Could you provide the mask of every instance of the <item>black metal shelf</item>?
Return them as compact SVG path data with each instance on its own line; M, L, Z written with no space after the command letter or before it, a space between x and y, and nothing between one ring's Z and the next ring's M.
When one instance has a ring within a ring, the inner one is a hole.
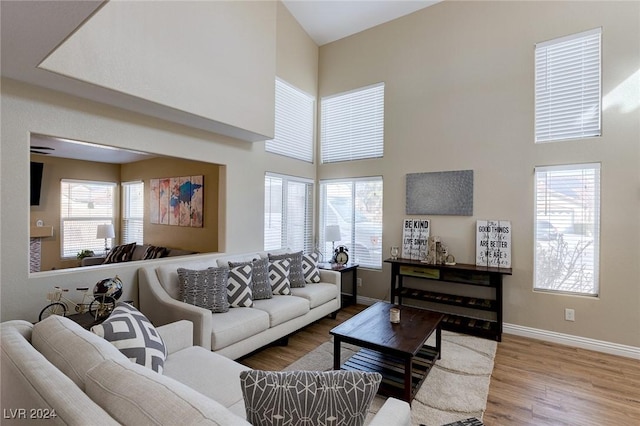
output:
M401 298L409 298L424 301L463 307L493 312L496 310L496 300L473 297L461 296L416 289L405 287L400 290Z

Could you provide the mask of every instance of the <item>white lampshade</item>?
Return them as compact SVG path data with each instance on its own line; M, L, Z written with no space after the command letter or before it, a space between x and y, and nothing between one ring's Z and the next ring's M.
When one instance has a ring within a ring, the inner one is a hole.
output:
M339 225L328 225L325 229L325 237L326 241L333 241L331 242L339 241L341 240L341 236L340 229Z
M102 225L98 225L97 230L96 238L99 239L103 239L114 238L115 236L114 228L113 224L100 224Z

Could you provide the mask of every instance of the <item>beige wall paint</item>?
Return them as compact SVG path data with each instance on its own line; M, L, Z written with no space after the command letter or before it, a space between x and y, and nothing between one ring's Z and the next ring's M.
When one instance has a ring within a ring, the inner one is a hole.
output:
M137 300L137 272L139 262L28 274L29 197L28 187L29 136L31 132L154 153L223 165L220 175L220 197L227 202L219 207L219 250L230 253L262 250L263 244L264 173L269 171L311 178L315 177L315 165L265 153L263 142L250 143L194 129L9 80L3 79L1 84L0 181L2 212L0 223L0 317L2 321L13 319L35 320L46 301L46 292L56 284L70 287L95 284L100 279L118 274L125 284L124 300ZM277 71L304 89L312 91L317 85L317 47L300 29L288 13L279 13L277 51L280 58ZM191 75L185 71L175 75L187 80ZM288 41L300 37L307 40L293 43ZM190 29L189 23L183 23L181 29Z
M76 267L79 263L78 259L68 260L62 260L60 254L61 235L60 228L61 224L60 215L61 210L60 199L61 179L91 180L96 181L119 183L120 179L120 165L103 163L98 163L39 155L33 154L31 160L44 163L40 205L30 207L30 226L35 226L37 220L41 218L46 226L53 226L54 232L52 237L43 238L41 242L42 251L41 258L41 271ZM116 218L115 223L119 223L119 209L116 204ZM115 192L115 201L119 200L117 186Z
M273 136L275 58L276 54L276 2L270 1L126 2L114 1L106 3L81 27L44 60L40 67L67 76L185 112L267 136Z
M173 158L155 158L131 163L123 164L121 175L123 182L140 180L144 182L145 203L144 240L145 244L149 244L199 252L218 252L218 203L224 204L224 200L219 200L219 177L221 165ZM151 224L149 220L149 197L150 179L172 177L189 176L202 175L204 180L203 214L204 222L202 228Z
M319 166L318 178L382 175L384 179L384 255L401 240L401 221L405 216L405 179L406 173L474 169L474 215L470 217L431 216L432 234L441 236L459 262L474 263L475 247L474 223L478 219L509 219L513 226L513 276L505 279L504 315L507 323L640 347L640 201L638 194L640 147L640 101L637 94L640 75L640 2L468 2L448 1L320 48L319 96L325 96L381 81L385 82L385 150L384 159ZM602 162L602 208L599 298L563 296L533 292L533 169L537 165ZM603 30L603 137L583 140L539 145L533 143L534 110L533 56L535 43L601 26ZM363 285L360 295L388 299L390 270L386 264L382 271L362 271ZM575 308L576 322L564 322L564 307ZM615 99L614 93L626 93Z

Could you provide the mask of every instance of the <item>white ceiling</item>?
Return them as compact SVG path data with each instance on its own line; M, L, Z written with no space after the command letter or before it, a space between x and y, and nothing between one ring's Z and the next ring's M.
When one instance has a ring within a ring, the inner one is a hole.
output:
M346 1L324 0L282 0L286 7L314 41L320 46L343 38L406 15L437 3L443 0L352 0Z
M32 134L30 143L32 152L39 154L57 157L88 161L118 164L123 164L157 157L151 154L83 142L60 138L36 134Z

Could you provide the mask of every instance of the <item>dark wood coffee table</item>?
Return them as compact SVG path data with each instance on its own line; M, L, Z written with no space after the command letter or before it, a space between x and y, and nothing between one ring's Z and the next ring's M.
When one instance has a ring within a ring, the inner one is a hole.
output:
M444 315L440 313L405 306L401 307L400 323L391 323L389 309L395 305L384 302L378 302L331 330L330 334L334 335L334 370L345 370L379 372L383 377L378 393L411 402L435 362L441 355L441 321ZM340 361L341 342L351 343L363 348L341 366ZM424 342L436 331L436 346L427 346Z

